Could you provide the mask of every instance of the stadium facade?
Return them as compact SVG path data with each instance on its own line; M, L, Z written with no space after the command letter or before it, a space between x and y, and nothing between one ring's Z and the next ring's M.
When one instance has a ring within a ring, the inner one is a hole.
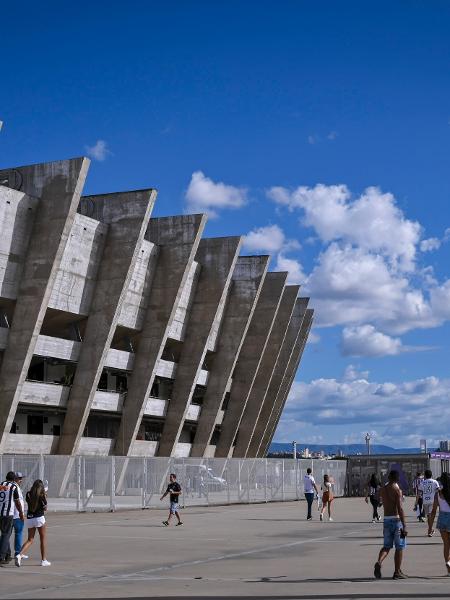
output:
M157 192L151 189L82 197L90 160L81 158L0 170L0 453L37 454L204 457L263 457L274 435L312 324L313 311L307 308L308 299L298 297L299 286L286 284L287 273L268 271L269 256L242 256L240 237L204 238L205 214L150 218Z

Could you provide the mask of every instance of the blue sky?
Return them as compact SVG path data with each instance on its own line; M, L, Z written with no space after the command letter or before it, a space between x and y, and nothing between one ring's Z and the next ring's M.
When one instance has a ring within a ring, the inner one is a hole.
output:
M450 315L449 251L450 147L450 5L446 2L190 2L131 1L86 3L26 2L10 6L0 41L0 119L5 122L0 137L0 163L5 167L90 153L92 160L86 191L93 193L153 186L159 188L156 216L200 208L215 214L206 227L208 236L247 234L247 252L273 252L273 268L290 268L292 281L300 281L316 312L316 324L276 437L277 441L324 442L361 441L366 430L373 432L374 441L398 446L417 446L420 436L433 441L450 437L449 319Z

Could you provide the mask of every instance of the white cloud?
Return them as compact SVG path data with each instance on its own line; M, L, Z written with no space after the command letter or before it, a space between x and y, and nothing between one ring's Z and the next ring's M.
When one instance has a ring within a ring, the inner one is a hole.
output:
M425 239L420 242L420 249L422 252L426 252L433 251L439 249L441 245L441 241L437 238L427 238L429 239Z
M346 367L344 374L344 380L351 381L358 380L356 379L361 379L368 380L369 376L369 371L359 371L356 366L355 366L351 364Z
M361 326L345 328L342 333L342 340L341 345L343 356L363 356L370 357L392 355L396 355L403 351L401 339L391 337L378 331L371 325L361 325Z
M335 140L338 136L338 132L334 131L330 131L327 135L327 139L331 141Z
M310 134L312 135L308 135L307 140L310 145L312 145L316 144L319 140L318 136L315 134Z
M281 250L285 243L286 239L283 230L277 225L268 226L257 228L249 232L244 238L243 246L250 251L259 251L271 253L278 252Z
M102 162L106 160L107 156L111 154L106 141L102 140L97 140L93 146L86 146L86 151L88 155L95 160Z
M287 284L303 284L306 278L301 263L295 259L286 257L280 253L277 257L277 261L274 270L277 271L288 271Z
M382 193L377 187L369 187L357 200L351 200L350 190L344 185L327 185L319 184L312 188L301 186L292 191L282 187L272 187L267 193L268 197L278 204L287 206L290 211L298 209L303 212L303 224L314 229L323 242L328 243L338 240L358 246L359 248L377 252L388 258L392 265L406 271L413 270L417 244L419 240L421 228L418 223L405 219L402 212L396 205L395 198L390 193Z
M280 424L276 439L280 441L295 439L300 439L299 431L305 431L311 435L329 426L338 427L349 436L349 429L365 432L364 426L374 433L375 443L386 443L396 447L417 446L420 438L427 438L431 447L441 439L447 439L450 416L450 379L440 379L432 376L425 378L399 383L387 382L379 383L370 381L366 378L319 379L306 383L294 382ZM362 434L358 441L363 442Z
M219 209L237 209L243 207L247 201L247 189L225 184L221 182L216 183L200 171L196 171L192 175L185 197L187 203L186 208L187 212L194 212L207 213L212 218L217 217Z

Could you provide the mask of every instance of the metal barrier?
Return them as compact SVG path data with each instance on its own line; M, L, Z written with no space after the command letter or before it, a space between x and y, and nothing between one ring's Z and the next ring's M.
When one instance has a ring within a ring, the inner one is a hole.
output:
M49 482L48 503L50 511L110 511L164 506L159 499L166 487L170 473L175 473L183 491L180 502L183 506L216 505L297 500L303 498L303 480L307 467L312 467L315 479L319 487L325 473L333 477L335 496L344 496L346 480L346 461L327 460L287 459L150 458L106 456L10 455L1 455L0 460L0 472L3 476L9 471L22 471L25 476L22 486L24 490L28 490L35 479L45 479Z

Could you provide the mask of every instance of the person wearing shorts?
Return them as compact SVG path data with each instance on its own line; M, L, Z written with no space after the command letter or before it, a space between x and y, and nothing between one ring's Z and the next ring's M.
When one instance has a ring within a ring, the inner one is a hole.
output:
M15 558L15 563L17 567L21 567L21 562L25 555L25 553L34 541L36 530L38 531L40 540L41 562L41 566L45 567L52 566L46 557L46 525L45 512L47 509L47 499L44 484L42 480L36 480L33 484L31 488L27 493L25 497L27 504L27 516L28 538Z
M314 499L315 494L319 495L318 494L318 490L314 478L312 474L312 469L308 467L306 474L304 477L304 490L305 498L307 502L307 520L312 520L312 507Z
M175 515L178 521L175 525L179 526L183 524L180 517L179 512L179 496L182 492L180 484L176 480L176 475L172 473L169 477L169 483L167 488L165 492L160 498L161 502L169 493L170 498L170 502L169 515L167 520L162 522L165 526L169 526L172 516Z
M425 477L419 485L419 488L422 493L423 503L423 511L427 519L428 527L428 537L432 537L434 533L433 525L434 519L431 521L431 516L435 499L435 496L440 487L438 481L432 477L432 471L428 469L424 472Z
M447 576L450 576L450 475L447 473L442 473L440 480L441 488L435 495L435 499L433 505L433 509L430 518L433 524L438 507L439 509L439 514L436 527L439 531L443 542L443 548L444 560L447 571Z
M394 470L389 473L388 482L381 490L381 498L384 510L383 546L379 553L378 561L374 564L374 575L376 579L381 579L381 567L382 563L388 555L391 549L395 546L395 554L394 559L395 567L393 579L404 579L408 577L402 572L401 567L403 555L403 551L406 546L406 537L407 535L404 512L402 506L402 493L398 484L399 480L399 472Z

